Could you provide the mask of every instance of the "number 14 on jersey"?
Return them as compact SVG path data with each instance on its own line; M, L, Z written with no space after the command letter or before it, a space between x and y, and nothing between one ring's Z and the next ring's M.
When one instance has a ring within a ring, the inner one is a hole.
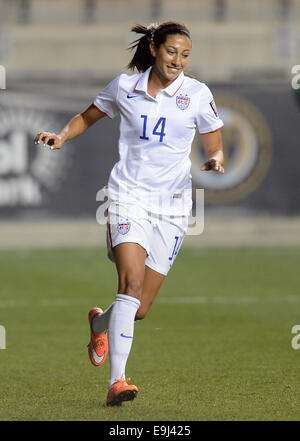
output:
M163 142L163 139L165 135L164 128L165 130L166 118L164 117L160 117L155 126L153 129L152 134L158 136L159 136L159 142ZM147 123L148 116L146 115L140 115L143 120L143 133L141 137L140 135L140 139L149 140L149 138L147 135L148 130Z

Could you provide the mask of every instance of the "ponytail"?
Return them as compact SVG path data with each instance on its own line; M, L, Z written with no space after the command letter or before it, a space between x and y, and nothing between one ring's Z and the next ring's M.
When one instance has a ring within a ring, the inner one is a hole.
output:
M140 34L144 34L143 36L133 41L128 48L131 51L135 49L134 55L127 67L133 71L135 67L139 72L143 72L148 69L149 66L153 65L153 58L150 52L149 45L152 40L153 42L153 36L156 29L157 28L155 24L153 24L147 27L142 25L137 25L131 28L131 31Z
M157 48L166 41L167 36L171 34L178 34L185 35L190 38L189 30L182 24L175 22L165 22L160 25L156 24L152 24L148 26L136 25L130 30L139 34L143 34L143 36L133 41L128 48L130 51L135 50L134 55L127 67L132 70L136 69L140 72L145 72L148 68L154 64L154 59L151 54L149 45L152 40Z

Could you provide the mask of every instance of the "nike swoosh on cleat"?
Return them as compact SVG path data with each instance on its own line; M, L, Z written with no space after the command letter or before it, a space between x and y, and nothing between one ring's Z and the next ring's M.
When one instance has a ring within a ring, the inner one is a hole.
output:
M105 350L102 356L98 356L98 355L95 350L93 346L91 344L91 349L93 358L96 363L101 363L103 360L105 356Z
M120 336L126 338L134 338L132 336L128 336L122 333L121 332Z
M137 97L137 95L129 95L128 93L127 98L129 99Z

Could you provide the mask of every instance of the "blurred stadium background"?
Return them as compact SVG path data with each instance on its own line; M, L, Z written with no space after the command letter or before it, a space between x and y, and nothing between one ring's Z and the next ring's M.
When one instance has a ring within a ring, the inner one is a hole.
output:
M215 245L300 244L299 167L299 94L292 87L292 67L300 63L300 0L254 0L250 2L237 0L113 0L0 0L0 64L6 69L6 88L0 91L0 247L55 246L98 246L104 243L103 228L96 223L97 193L106 183L111 167L117 160L118 121L101 121L82 136L66 145L60 152L50 152L33 145L34 135L41 130L58 131L76 113L87 107L106 83L121 72L125 72L129 57L127 46L136 37L129 32L132 25L138 22L147 24L172 19L184 22L190 28L193 41L193 51L189 71L212 88L221 118L226 122L223 133L226 168L224 176L200 173L203 154L199 137L194 142L192 155L194 187L205 189L205 231L200 237L187 237L186 245Z

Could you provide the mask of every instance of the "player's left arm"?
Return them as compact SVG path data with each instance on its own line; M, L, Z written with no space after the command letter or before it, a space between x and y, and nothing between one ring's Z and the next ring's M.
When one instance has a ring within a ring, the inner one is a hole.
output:
M201 135L204 148L207 160L203 165L201 169L203 171L207 171L211 170L216 171L220 173L224 173L224 160L222 139L221 132L222 131L218 130L217 131Z

